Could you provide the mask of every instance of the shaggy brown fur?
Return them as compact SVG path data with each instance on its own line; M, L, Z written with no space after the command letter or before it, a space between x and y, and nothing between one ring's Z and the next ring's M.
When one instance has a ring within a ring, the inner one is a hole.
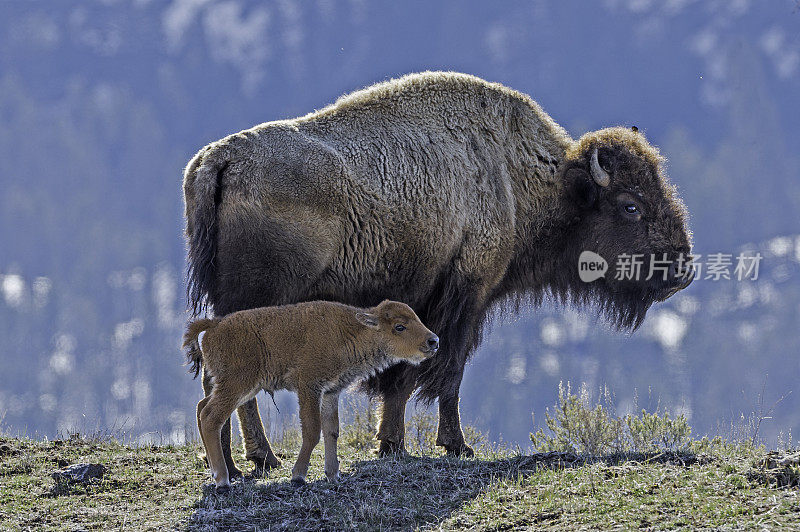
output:
M505 301L531 298L536 304L549 294L565 302L593 304L619 327L638 327L652 303L665 298L687 284L674 273L668 280L616 280L612 274L591 283L580 282L577 265L579 253L587 249L604 256L613 270L620 253L666 254L671 259L691 250L685 210L664 174L658 152L641 134L621 127L588 133L576 142L528 96L469 75L429 71L385 82L352 94L319 111L297 119L262 124L206 146L187 166L184 183L189 251L189 296L195 313L208 303L218 316L251 307L323 299L367 307L384 298L405 300L444 341L438 355L418 367L395 365L366 383L368 390L384 398L379 435L382 453L403 449L405 402L417 387L422 400L439 400L439 443L451 453L470 455L459 424L458 393L466 360L480 340L480 331L490 310ZM254 401L239 409L247 454L255 461L264 460L265 446ZM608 180L596 181L592 169L601 167Z
M320 301L287 306L261 308L237 312L220 319L201 319L188 324L183 344L196 377L201 366L213 382L213 390L197 406L198 426L217 488L224 492L229 485L229 474L221 445L221 429L236 408L254 397L262 389L270 393L282 389L292 390L298 393L302 431L302 446L292 473L292 481L298 485L304 482L311 453L319 440L321 428L325 438L325 474L331 481L337 477L339 465L336 450L339 427L338 416L338 394L354 380L365 378L398 362L417 364L435 354L439 343L438 337L425 327L411 308L404 304L387 300L374 308L362 309L336 303ZM269 450L272 466L281 464ZM197 339L204 330L204 338Z

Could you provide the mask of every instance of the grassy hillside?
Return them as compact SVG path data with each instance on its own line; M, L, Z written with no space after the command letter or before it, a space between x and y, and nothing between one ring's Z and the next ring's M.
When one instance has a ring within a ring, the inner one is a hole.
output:
M457 460L430 453L430 419L417 419L409 430L413 455L396 459L376 459L371 453L366 431L345 430L341 439L342 479L334 484L323 480L321 448L316 449L307 486L296 489L289 484L290 467L298 447L297 431L288 431L278 446L285 465L264 478L235 482L231 495L217 498L199 455L199 445L131 447L110 439L92 439L75 436L65 440L45 441L0 437L0 529L44 530L107 529L164 529L213 530L220 527L235 530L274 529L316 530L325 529L456 529L505 530L531 526L554 529L637 527L652 529L687 527L777 528L800 525L800 495L797 466L778 466L763 448L717 441L694 442L682 452L643 453L591 458L566 451L524 455L497 445L481 444L475 460ZM59 467L76 462L101 463L107 467L106 477L89 485L57 485L50 475Z

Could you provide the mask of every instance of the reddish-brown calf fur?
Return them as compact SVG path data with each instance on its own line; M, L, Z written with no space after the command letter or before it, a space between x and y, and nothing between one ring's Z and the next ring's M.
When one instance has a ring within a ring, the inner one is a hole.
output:
M323 431L325 439L325 474L331 481L339 475L336 442L338 435L338 396L341 390L357 379L368 377L399 361L417 364L433 355L438 348L438 337L425 327L411 308L402 303L386 300L374 308L363 309L332 302L320 301L275 307L265 307L237 312L218 319L201 319L189 323L183 343L196 376L202 364L213 382L213 391L197 405L198 426L218 491L227 491L230 482L221 444L221 428L236 408L253 398L259 391L292 390L298 393L302 431L302 447L292 472L292 483L302 484L307 473L310 456ZM278 466L279 462L270 449L270 464Z

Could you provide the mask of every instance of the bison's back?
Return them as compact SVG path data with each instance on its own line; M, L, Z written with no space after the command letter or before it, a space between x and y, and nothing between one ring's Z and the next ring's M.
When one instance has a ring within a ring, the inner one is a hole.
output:
M449 268L466 277L499 276L510 255L514 229L514 204L496 101L488 112L482 105L485 101L434 93L418 97L350 105L337 112L324 112L294 120L263 124L224 139L213 150L227 150L228 163L221 175L217 243L217 277L211 298L217 312L315 299L334 299L365 307L385 298L398 298L414 304L424 302L438 278Z

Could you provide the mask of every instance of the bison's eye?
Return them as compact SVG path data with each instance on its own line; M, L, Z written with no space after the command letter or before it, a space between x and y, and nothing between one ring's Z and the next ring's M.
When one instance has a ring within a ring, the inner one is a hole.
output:
M405 330L407 328L401 324L398 324L394 326L394 328L397 332L401 332Z
M639 222L642 218L642 213L640 208L634 203L627 201L620 205L621 210L624 217L632 221Z
M622 192L616 199L616 204L621 216L630 221L635 222L639 222L643 217L643 213L641 203L637 198L635 193L631 192Z

